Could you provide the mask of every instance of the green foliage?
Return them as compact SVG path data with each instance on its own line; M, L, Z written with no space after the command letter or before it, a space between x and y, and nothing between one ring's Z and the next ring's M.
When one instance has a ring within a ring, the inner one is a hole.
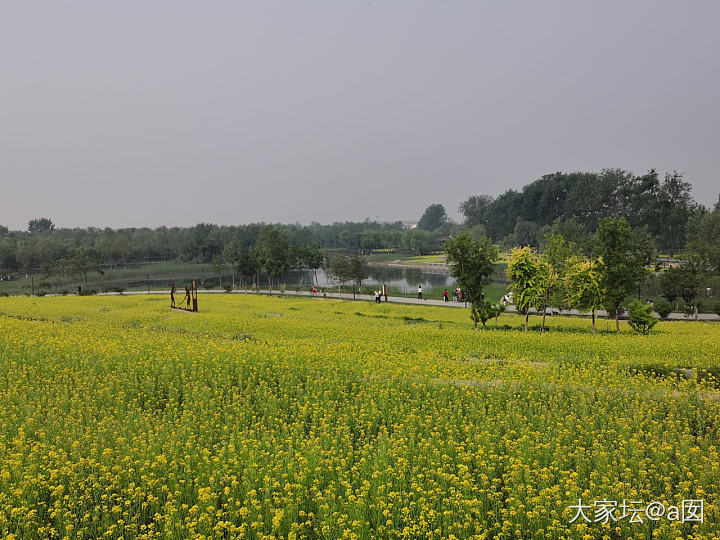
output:
M694 216L688 224L688 248L690 252L696 254L705 266L716 273L720 273L720 199L713 212L705 212L707 213L696 212Z
M28 222L28 232L33 234L51 231L56 227L52 220L43 217L42 218L33 219Z
M673 306L668 300L664 298L659 298L654 304L654 308L655 312L659 315L662 320L666 320L670 314L673 310Z
M536 297L535 285L539 271L538 265L532 252L528 246L523 248L516 248L511 251L510 259L507 268L507 276L510 282L510 286L515 295L514 302L518 309L524 313L534 305Z
M362 287L362 283L369 275L368 267L365 258L356 254L350 257L347 262L350 277L358 287Z
M482 299L484 287L489 284L494 273L494 264L497 260L499 255L498 250L487 238L482 237L474 241L466 231L444 244L448 263L451 268L451 272L466 298L471 303L474 325L476 329L478 320L477 308Z
M626 298L630 295L636 283L641 280L645 272L644 266L649 263L651 248L646 237L635 235L624 218L601 219L596 236L596 253L603 260L602 273L602 286L604 292L603 304L608 313L615 316L617 332L619 330L618 318L624 307Z
M599 259L590 260L573 257L569 262L564 278L566 297L572 307L585 311L591 311L593 319L591 323L595 332L595 311L601 307L606 292L602 283L603 267L603 261Z
M485 329L487 321L493 318L497 318L504 310L504 306L497 304L493 304L487 300L482 300L476 304L475 310L479 319L482 324L483 329ZM472 313L470 317L473 317Z
M650 332L657 322L657 320L653 315L653 308L652 304L646 304L638 300L634 300L628 304L628 322L632 329L641 334L646 335Z
M443 225L448 219L444 205L435 203L427 207L418 223L418 228L428 231L434 231Z

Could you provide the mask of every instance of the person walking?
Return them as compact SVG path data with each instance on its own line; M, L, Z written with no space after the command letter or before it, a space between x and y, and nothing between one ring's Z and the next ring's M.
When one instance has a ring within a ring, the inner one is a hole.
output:
M318 290L317 291L317 286L314 284L313 283L312 290L312 294L313 296L317 296Z
M422 286L420 285L418 285L417 294L417 299L422 299Z
M448 302L448 291L446 287L443 292L444 302Z

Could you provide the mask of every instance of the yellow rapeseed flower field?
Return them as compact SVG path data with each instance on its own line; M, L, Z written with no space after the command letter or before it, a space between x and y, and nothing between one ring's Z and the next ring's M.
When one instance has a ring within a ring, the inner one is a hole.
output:
M598 335L591 335L588 320L551 317L549 333L521 332L523 318L506 315L487 331L472 332L468 310L310 299L214 294L201 299L201 312L193 315L169 310L167 298L155 296L0 298L0 535L6 538L505 538L716 538L720 537L718 432L720 425L720 324L661 321L652 335L616 334L601 320ZM572 521L578 501L659 501L668 506L689 499L704 501L703 522L644 518L641 523Z

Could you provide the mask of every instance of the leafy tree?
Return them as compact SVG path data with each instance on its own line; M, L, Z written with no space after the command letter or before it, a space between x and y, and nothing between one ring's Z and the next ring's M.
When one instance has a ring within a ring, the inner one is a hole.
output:
M487 237L487 232L484 226L480 224L471 227L467 229L468 233L473 240L477 240L482 237Z
M688 233L687 246L689 251L699 257L700 259L708 269L717 273L720 272L720 199L713 212L697 212L693 217L688 224Z
M483 331L485 330L487 321L493 318L497 318L501 314L504 309L504 307L498 304L493 304L488 300L483 300L477 304L477 316L482 324Z
M325 256L320 252L319 247L315 244L309 244L306 248L304 253L306 266L313 271L314 277L314 283L318 284L317 274L317 270L323 267Z
M572 257L568 262L564 278L566 296L571 306L584 311L590 311L592 318L592 331L596 334L595 313L601 307L606 293L602 282L603 270L603 261L599 259L590 260Z
M662 320L666 320L669 316L673 309L672 305L667 299L663 298L659 298L654 304L654 308L655 312L659 315Z
M334 255L329 261L328 274L334 277L338 285L338 294L341 294L341 285L353 279L353 269L350 263L350 258L343 255Z
M356 290L362 288L362 283L369 275L367 263L364 257L356 254L350 257L347 262L349 275L355 284L356 288L353 288L353 298L355 298Z
M225 259L222 255L218 254L213 257L211 264L214 272L218 275L219 279L219 286L222 287L222 274L226 269L227 264Z
M701 260L696 257L690 257L678 266L670 268L661 275L661 287L664 295L669 301L673 301L679 298L683 299L688 312L694 314L695 319L698 320L698 299L702 273L703 268Z
M438 239L434 233L420 229L409 229L405 231L403 238L403 248L415 255L422 255L434 252L438 248L439 244Z
M526 247L512 249L507 268L507 275L510 282L510 287L514 293L514 301L517 308L525 317L525 329L527 333L530 308L537 306L546 295L542 281L543 277L541 268L530 248Z
M645 272L645 265L649 263L648 243L647 238L634 235L627 221L622 217L618 219L612 218L601 219L596 236L596 253L603 259L602 272L602 288L605 290L603 304L609 315L614 316L617 332L620 332L619 319L627 298L635 286L642 278Z
M243 283L246 291L248 288L248 284L254 280L256 287L259 285L258 274L261 266L256 256L256 250L250 249L239 254L234 261L234 268L238 273Z
M645 304L637 299L628 304L628 322L632 329L639 333L644 335L648 334L657 322L653 315L653 308L652 304Z
M498 250L487 238L483 237L474 241L466 231L445 243L445 253L453 275L471 307L471 313L474 324L474 329L477 330L479 317L478 310L483 299L483 288L490 283L495 270L494 265L498 258Z
M683 245L686 235L686 228L689 218L697 211L698 206L691 197L691 185L683 180L682 175L675 173L665 175L664 181L660 187L657 198L657 208L653 225L656 230L659 245L664 249L668 250L670 256L673 257L679 248Z
M464 225L469 228L480 225L485 227L490 219L488 214L490 206L493 202L493 198L487 195L478 195L470 197L465 201L460 204L458 210L462 213L465 218Z
M42 217L44 218L39 218L33 219L28 222L28 231L32 234L40 233L42 232L51 231L55 229L55 225L52 220Z
M535 290L535 303L534 307L543 314L542 321L541 332L545 332L545 326L547 309L551 304L556 292L559 288L560 280L560 276L551 264L542 259L537 262L538 268L537 276L533 286Z
M289 264L288 257L289 246L286 237L277 227L271 226L267 226L261 230L256 246L257 246L256 256L268 275L270 295L272 291L273 281L279 279L287 269Z
M418 228L428 231L434 231L444 224L448 219L444 205L435 203L427 207L418 223Z

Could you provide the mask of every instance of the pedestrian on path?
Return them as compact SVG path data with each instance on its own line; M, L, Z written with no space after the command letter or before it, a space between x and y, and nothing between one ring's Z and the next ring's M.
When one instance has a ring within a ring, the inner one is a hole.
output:
M422 286L420 285L418 285L417 293L417 297L418 299L422 299Z
M448 291L446 287L443 292L444 302L448 302Z

